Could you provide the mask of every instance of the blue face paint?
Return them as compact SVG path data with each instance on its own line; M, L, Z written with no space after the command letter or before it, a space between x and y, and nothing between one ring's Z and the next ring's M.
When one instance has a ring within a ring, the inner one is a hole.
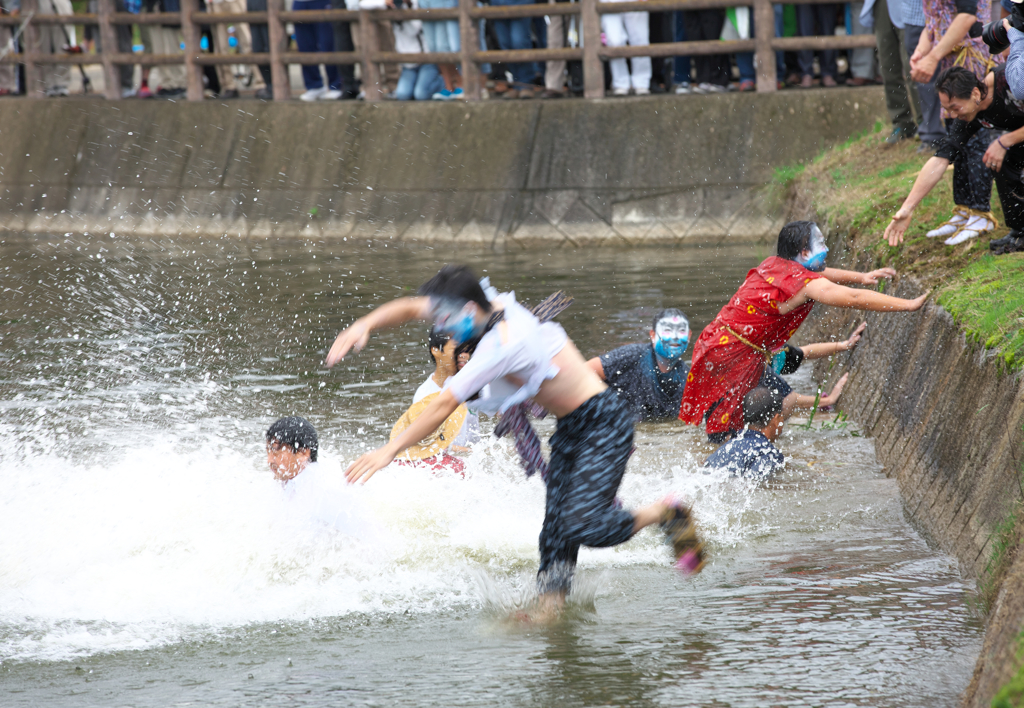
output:
M675 360L681 357L685 352L688 346L688 338L667 340L659 337L656 341L654 348L657 355L668 360Z
M820 272L824 270L826 257L828 253L828 249L825 244L823 235L816 225L813 225L809 244L807 249L796 258L796 262L812 272Z
M666 317L658 321L655 326L655 337L654 348L657 355L662 358L671 361L679 359L687 349L689 336L689 325L686 317L676 316Z
M431 313L437 330L449 334L457 344L466 342L479 334L483 327L476 324L474 314L469 302L462 302L450 299L439 299L435 301L432 299Z

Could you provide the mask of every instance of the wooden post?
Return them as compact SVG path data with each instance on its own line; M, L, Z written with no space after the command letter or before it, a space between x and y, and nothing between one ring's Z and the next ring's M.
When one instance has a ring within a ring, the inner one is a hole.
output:
M776 56L771 47L771 42L775 35L775 23L773 6L770 0L754 0L754 19L756 48L755 53L755 63L757 70L757 92L773 92L777 90L777 75Z
M368 11L360 10L359 26L361 39L362 69L362 82L364 93L364 100L368 102L378 102L382 100L380 73L379 65L372 58L379 50L379 41L376 24Z
M281 7L283 0L267 0L268 24L270 63L273 97L274 101L285 101L291 99L291 90L288 66L281 60L281 53L286 50L287 37L284 24L280 18Z
M102 63L104 80L104 94L106 99L111 100L121 99L119 67L112 62L111 57L114 53L119 51L115 27L111 23L111 16L115 11L115 0L98 0L98 19L101 54L100 58Z
M460 51L461 59L462 85L466 100L479 101L481 92L479 67L473 58L479 47L478 21L471 17L469 13L471 8L475 7L475 0L459 0Z
M185 54L184 59L187 82L186 86L187 90L186 96L189 101L203 101L202 66L195 61L196 55L200 54L200 28L192 19L192 12L197 11L198 5L197 0L180 0L182 33L185 45Z
M27 96L38 98L46 97L41 67L30 59L26 59L25 66L25 92ZM41 26L30 20L23 32L23 44L25 54L37 54L41 52ZM21 7L21 17L27 17L38 10L37 0L22 0ZM16 25L11 28L16 31Z
M597 12L597 4L599 0L581 0L581 11L580 15L581 37L583 49L584 98L600 98L604 96L604 71L601 59L598 54L601 44L601 26L600 17Z

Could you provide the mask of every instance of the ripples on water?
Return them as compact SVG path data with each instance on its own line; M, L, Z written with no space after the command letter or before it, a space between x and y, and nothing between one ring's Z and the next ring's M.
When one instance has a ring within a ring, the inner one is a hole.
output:
M682 582L669 571L665 546L651 529L618 549L585 550L568 620L545 630L510 623L509 610L531 599L544 488L521 475L508 442L485 439L469 458L467 480L391 468L360 489L338 483L341 467L381 441L430 369L423 325L387 332L329 373L321 357L342 324L425 280L443 261L465 260L530 302L562 287L578 300L560 320L586 356L641 337L652 314L662 306L681 306L698 333L763 254L747 248L528 251L498 256L335 243L103 238L9 239L2 245L3 327L0 351L0 486L0 685L14 703L166 705L178 701L218 704L496 705L813 705L928 706L952 704L969 679L981 638L954 561L930 549L904 521L895 483L879 471L870 442L845 429L808 431L791 424L781 446L791 463L767 488L698 472L709 450L695 430L673 423L638 426L637 448L619 496L630 506L649 502L674 489L693 499L714 560L698 579ZM261 435L273 418L305 414L321 431L321 469L285 494L266 469ZM797 375L797 387L810 392L810 379Z

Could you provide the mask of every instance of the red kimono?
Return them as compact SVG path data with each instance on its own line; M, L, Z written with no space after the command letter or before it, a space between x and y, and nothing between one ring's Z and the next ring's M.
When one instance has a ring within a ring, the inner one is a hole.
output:
M759 381L768 363L768 354L780 348L796 331L813 307L813 302L808 302L784 315L778 314L778 304L789 300L808 283L823 275L808 270L794 261L774 256L768 258L749 272L743 284L710 324L702 332L695 345L691 370L688 376L679 416L684 422L699 425L713 405L713 414L707 420L708 434L742 429L742 399Z

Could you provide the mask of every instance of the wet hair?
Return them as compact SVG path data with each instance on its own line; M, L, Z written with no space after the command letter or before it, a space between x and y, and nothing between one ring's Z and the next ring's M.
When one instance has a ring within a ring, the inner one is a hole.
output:
M274 422L268 429L266 433L267 444L274 443L285 446L290 446L296 453L304 449L310 450L310 462L317 462L318 438L315 428L306 419L296 416L282 418Z
M793 261L805 250L809 249L813 228L815 224L811 221L794 221L785 225L780 232L777 245L777 256Z
M443 349L444 347L451 338L450 334L441 331L436 328L431 328L428 338L428 347L432 361L433 361L436 366L437 361L433 351L435 349Z
M680 310L676 308L666 308L659 311L652 320L651 326L651 330L655 330L659 321L668 317L682 317L683 319L687 319L684 313Z
M979 79L974 73L964 67L954 66L943 71L936 77L934 87L936 92L945 94L951 98L964 99L970 99L974 88L978 88L982 99L987 96L988 88L983 79Z
M783 410L783 398L780 391L763 386L758 386L747 393L743 400L743 418L745 424L761 427L767 426L774 417Z
M418 291L421 296L434 296L454 298L459 300L475 302L485 313L490 313L492 307L483 290L475 273L467 266L453 265L449 264L444 266L436 275L421 285Z

